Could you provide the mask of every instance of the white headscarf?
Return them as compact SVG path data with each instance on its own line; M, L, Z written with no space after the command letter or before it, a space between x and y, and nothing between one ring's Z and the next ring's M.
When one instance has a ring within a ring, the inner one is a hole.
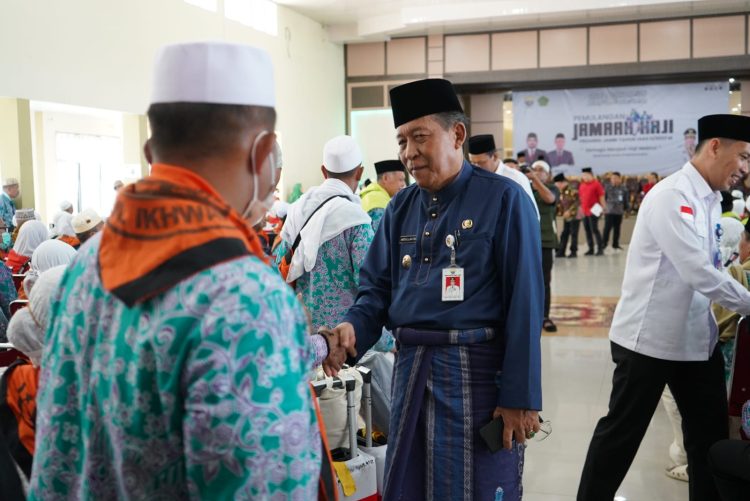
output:
M32 220L23 224L20 229L15 243L13 249L18 254L22 256L31 257L36 248L43 242L48 239L48 232L46 226L40 221Z
M60 287L61 280L66 267L60 266L51 269L41 274L29 298L29 307L20 310L13 315L7 328L7 337L11 344L30 358L34 366L39 366L43 348L45 332L49 326L49 315L51 303Z
M42 273L52 268L59 266L68 266L78 252L68 244L58 240L47 240L40 244L33 253L31 259L29 272L23 282L23 286L26 292L27 296L29 296L36 282Z
M722 262L722 265L726 263L732 258L733 254L738 253L733 257L736 259L738 255L741 236L744 231L744 225L736 219L731 217L723 217L720 221L721 228L723 232L720 241L720 250Z
M72 223L73 215L67 212L61 212L59 214L54 222L54 227L52 231L55 236L65 235L75 237L76 234L73 228Z

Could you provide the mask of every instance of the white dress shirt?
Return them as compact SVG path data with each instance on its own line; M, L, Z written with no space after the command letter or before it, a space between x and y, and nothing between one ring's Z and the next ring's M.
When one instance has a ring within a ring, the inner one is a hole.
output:
M718 327L710 307L711 301L744 315L750 314L750 293L728 274L720 271L714 266L715 254L719 247L717 228L720 218L720 194L713 191L693 165L688 161L681 170L659 182L645 197L641 206L628 252L621 297L615 312L610 332L611 341L633 351L655 358L677 361L707 361L718 342Z
M500 163L495 173L508 178L519 184L530 197L536 211L538 219L540 217L538 208L532 189L531 184L527 176L519 171L509 167L502 163Z

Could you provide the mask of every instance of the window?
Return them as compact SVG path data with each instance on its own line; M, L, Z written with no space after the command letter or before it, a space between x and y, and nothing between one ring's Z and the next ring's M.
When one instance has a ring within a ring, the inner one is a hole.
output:
M85 208L92 208L103 216L110 214L116 194L112 188L115 180L123 178L122 153L122 143L120 138L115 137L57 132L56 137L57 169L57 182L54 191L58 203L64 199L73 203L75 212L79 212Z

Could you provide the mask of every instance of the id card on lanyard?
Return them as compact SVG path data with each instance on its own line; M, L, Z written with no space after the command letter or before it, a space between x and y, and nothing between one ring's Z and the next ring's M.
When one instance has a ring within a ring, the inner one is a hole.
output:
M457 266L456 262L455 237L450 234L446 238L445 243L451 250L451 260L450 265L442 270L442 280L441 284L442 294L442 301L464 301L464 269Z
M713 264L716 269L720 270L722 269L721 248L720 244L722 235L724 231L720 224L717 223L715 226L715 249L713 255Z

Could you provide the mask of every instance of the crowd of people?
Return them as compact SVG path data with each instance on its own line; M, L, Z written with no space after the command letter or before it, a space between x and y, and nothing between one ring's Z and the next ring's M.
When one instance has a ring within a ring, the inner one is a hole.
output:
M576 257L579 226L582 220L590 255L601 255L609 245L620 250L622 218L640 209L611 336L615 373L610 410L595 429L579 488L579 500L612 499L632 460L655 408L667 385L679 412L692 499L735 499L749 487L738 459L727 463L721 449L740 457L743 444L728 440L724 367L730 336L719 337L710 302L727 333L750 308L745 268L722 271L733 262L746 267L750 227L724 214L742 227L735 254L719 252L713 239L715 194L749 172L750 142L748 119L721 115L701 118L695 159L663 182L654 178L634 192L632 180L612 171L600 182L587 167L579 180L556 174L541 150L523 151L525 158L502 159L491 135L468 136L468 120L450 81L439 79L418 80L389 90L399 157L375 162L376 179L365 182L362 150L351 136L332 137L322 150L321 182L287 205L274 200L283 164L275 134L276 106L271 58L263 49L224 43L189 43L166 46L157 56L148 117L152 134L144 148L151 175L118 190L116 203L106 223L90 209L73 216L73 205L63 201L49 229L30 208L21 219L12 201L20 194L17 180L5 180L1 209L6 266L0 266L0 304L8 340L22 355L2 374L5 398L0 406L0 483L4 495L41 499L337 499L328 434L309 383L315 378L330 382L349 366L370 364L381 392L374 430L387 438L382 499L521 499L525 443L542 430L541 332L558 329L550 317L552 267L556 257ZM558 237L557 217L565 223Z

